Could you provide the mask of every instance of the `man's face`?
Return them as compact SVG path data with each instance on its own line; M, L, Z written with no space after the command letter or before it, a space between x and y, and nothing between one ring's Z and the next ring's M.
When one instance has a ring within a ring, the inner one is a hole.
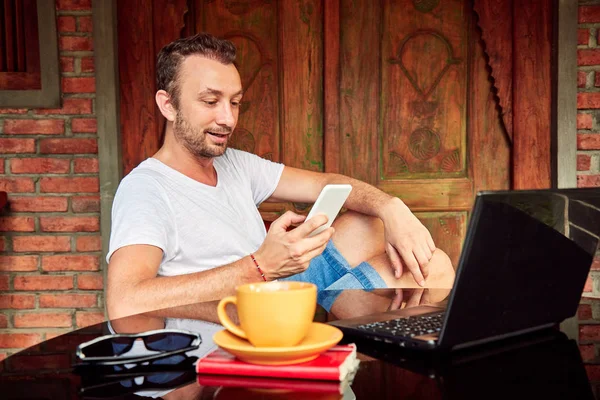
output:
M176 116L173 127L175 139L181 144L194 156L200 158L212 158L222 155L225 151L231 134L236 126L239 114L239 106L242 95L242 87L239 73L233 64L225 65L217 61L194 55L186 57L180 66L179 83L180 93Z

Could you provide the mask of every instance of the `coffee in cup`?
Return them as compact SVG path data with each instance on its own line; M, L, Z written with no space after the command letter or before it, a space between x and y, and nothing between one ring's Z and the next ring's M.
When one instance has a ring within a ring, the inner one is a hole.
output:
M313 321L316 308L317 289L313 283L286 281L255 283L242 285L236 288L236 296L229 296L220 301L218 307L218 317L224 327L231 333L247 340L256 347L291 347L299 344L306 335ZM225 306L230 303L235 304L240 322L239 326L233 323L225 311Z

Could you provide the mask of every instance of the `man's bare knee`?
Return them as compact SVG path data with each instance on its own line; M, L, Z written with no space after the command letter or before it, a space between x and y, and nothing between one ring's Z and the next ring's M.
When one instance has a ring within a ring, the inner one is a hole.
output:
M378 218L351 211L347 211L337 217L333 224L335 231L332 240L336 247L352 267L377 255L385 252L384 241L384 230L382 221Z

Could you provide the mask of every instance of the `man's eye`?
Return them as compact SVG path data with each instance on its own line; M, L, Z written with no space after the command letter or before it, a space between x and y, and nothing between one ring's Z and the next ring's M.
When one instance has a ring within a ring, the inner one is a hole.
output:
M211 105L216 105L217 103L217 101L204 101L205 104L209 105L213 106Z
M234 101L235 102L231 102L231 105L235 107L238 107L240 104L240 102Z

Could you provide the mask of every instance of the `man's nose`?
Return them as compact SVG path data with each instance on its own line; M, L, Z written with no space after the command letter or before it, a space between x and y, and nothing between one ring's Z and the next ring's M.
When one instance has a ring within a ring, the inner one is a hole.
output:
M236 119L235 112L232 107L229 103L226 103L219 109L216 120L217 124L232 127L236 124L235 123Z

